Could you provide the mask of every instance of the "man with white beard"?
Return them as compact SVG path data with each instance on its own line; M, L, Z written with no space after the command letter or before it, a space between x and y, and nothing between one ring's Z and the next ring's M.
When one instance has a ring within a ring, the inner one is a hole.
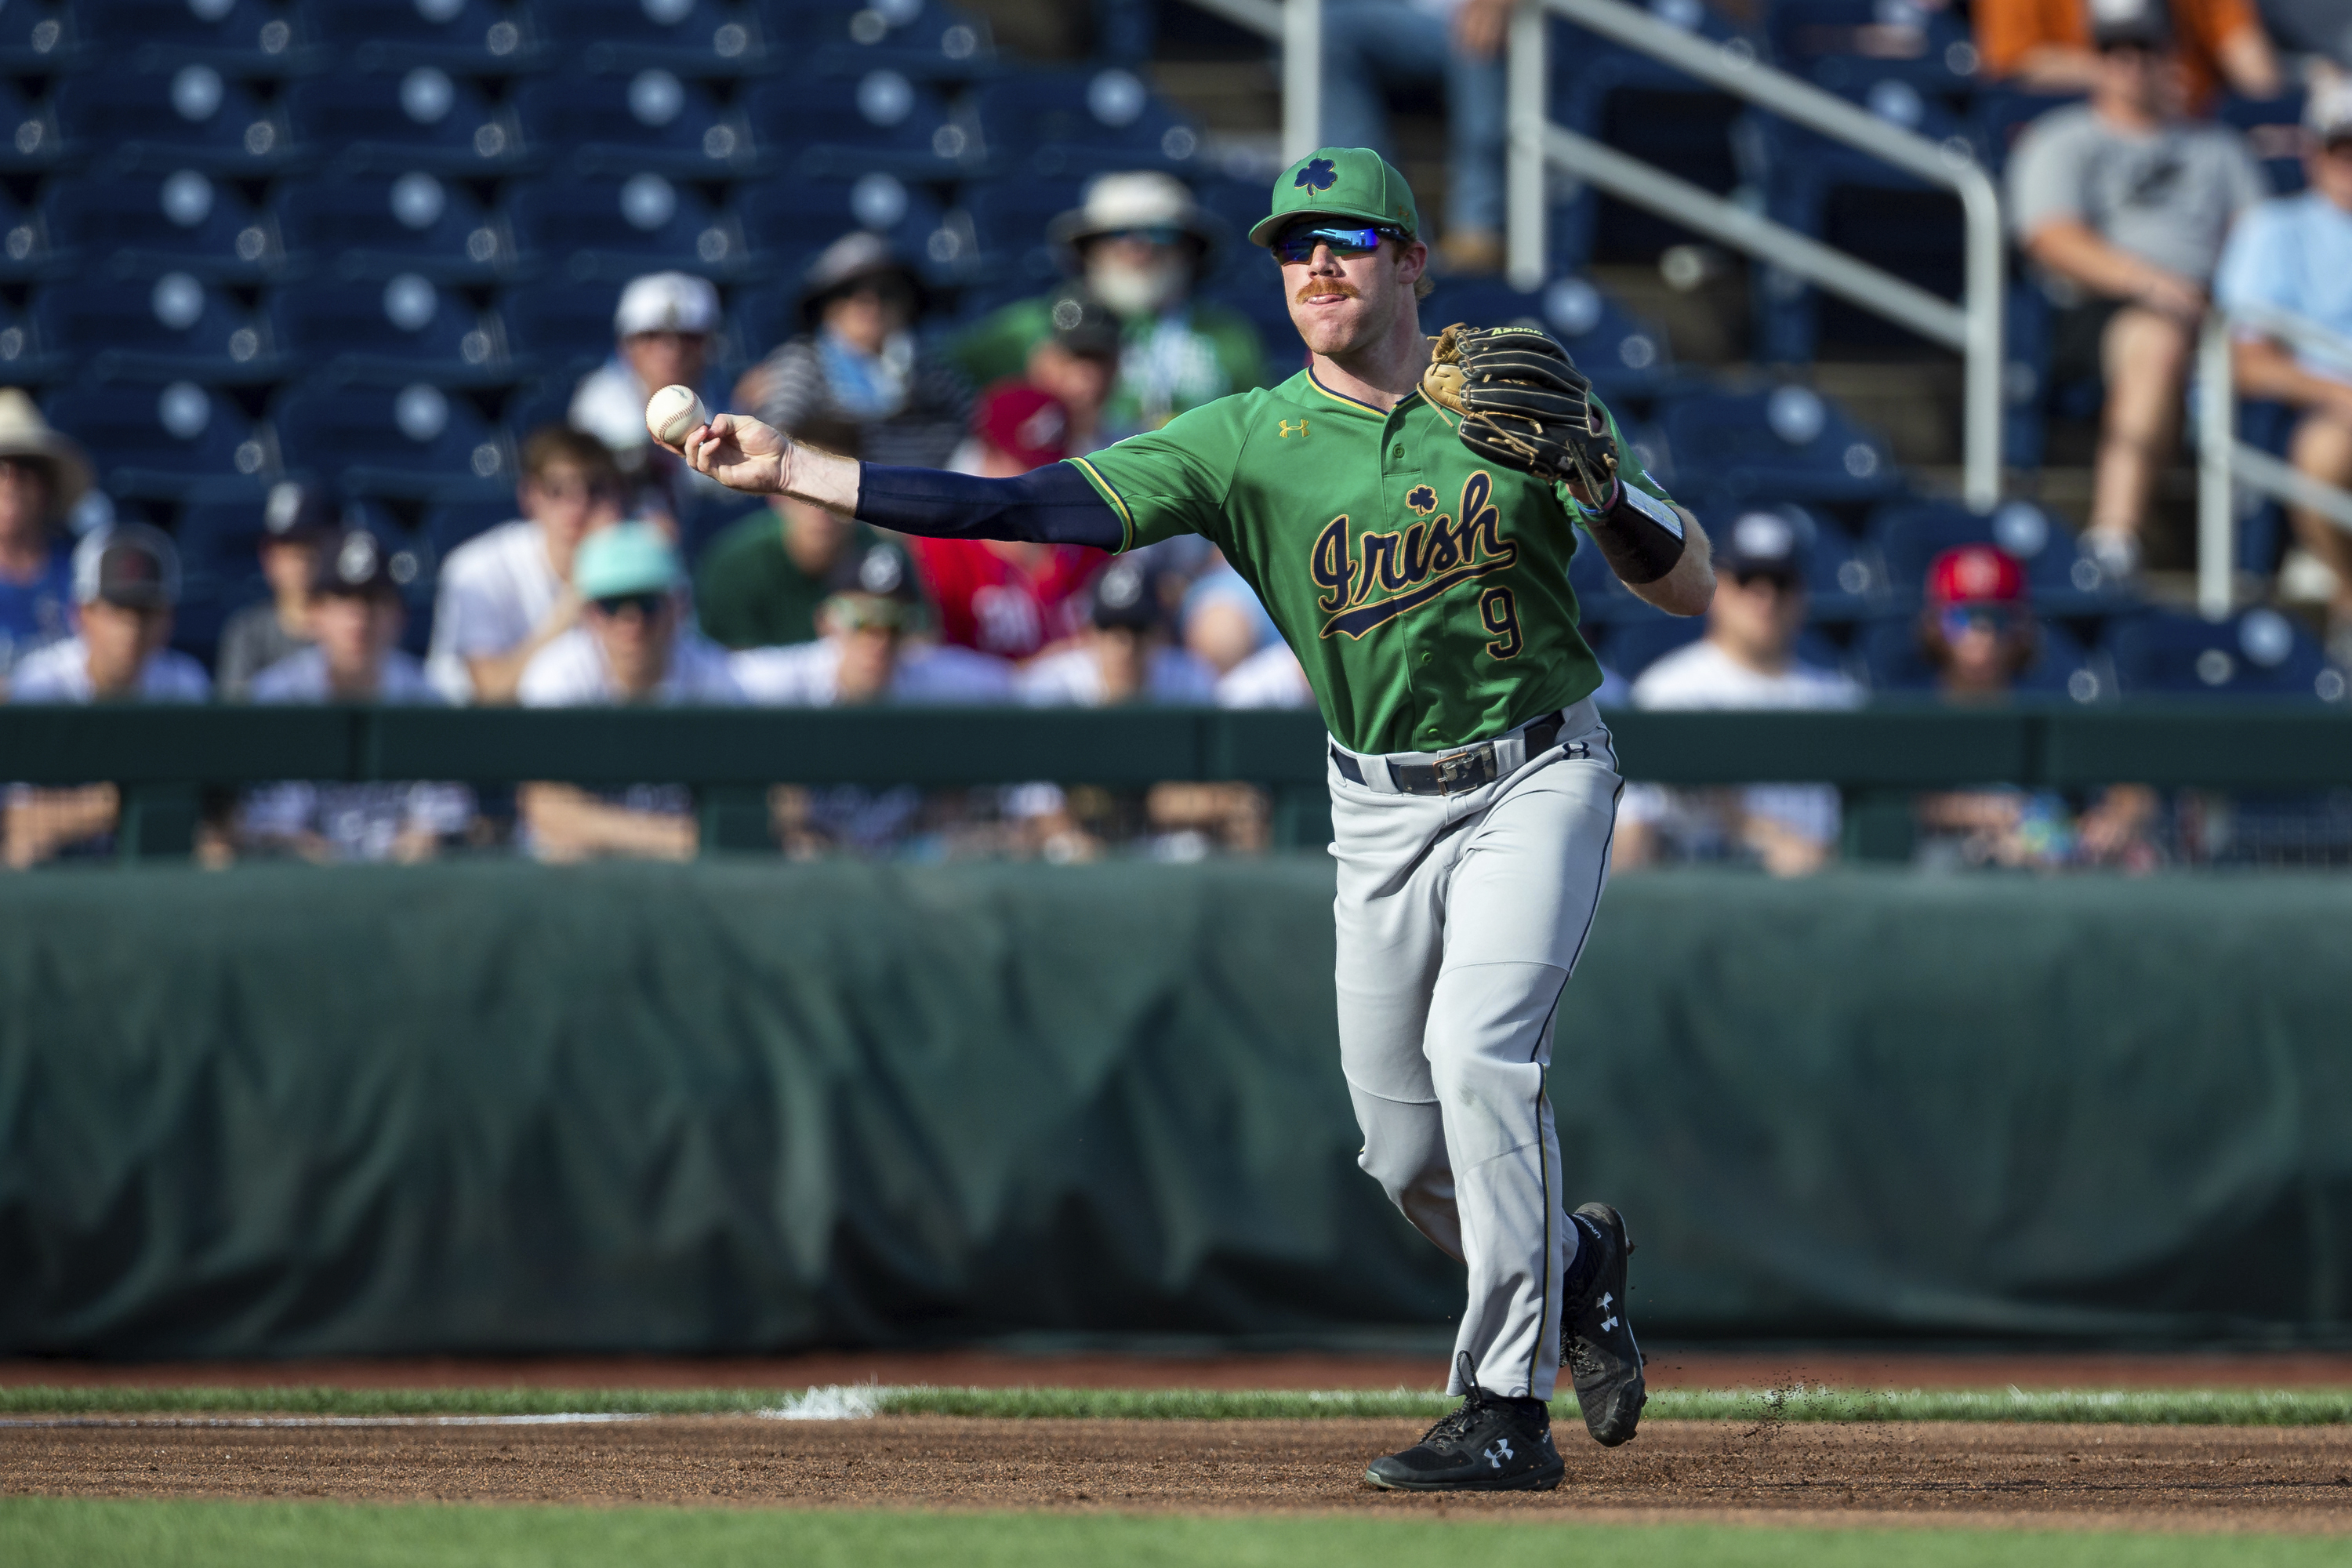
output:
M1055 331L1056 306L1073 320L1087 296L1119 318L1123 342L1118 374L1102 416L1101 443L1159 427L1187 409L1265 384L1264 347L1255 328L1239 312L1191 297L1223 237L1214 218L1201 211L1190 189L1170 174L1146 172L1105 174L1091 183L1081 207L1056 217L1049 231L1058 255L1076 288L1010 304L990 314L953 344L950 355L976 386L1026 374L1031 350Z

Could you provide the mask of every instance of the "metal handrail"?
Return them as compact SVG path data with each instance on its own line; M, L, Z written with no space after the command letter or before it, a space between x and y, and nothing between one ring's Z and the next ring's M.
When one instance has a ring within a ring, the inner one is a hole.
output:
M2234 371L2231 350L2233 329L2243 328L2327 353L2352 367L2352 340L2305 318L2269 307L2251 306L2230 311L2216 309L2209 312L2200 333L2198 418L2200 483L2198 540L2198 602L2200 612L2209 619L2225 619L2234 607L2235 515L2232 489L2238 484L2318 513L2338 527L2352 532L2352 493L2318 480L2237 437Z
M1322 0L1192 0L1192 4L1240 26L1275 41L1282 47L1283 156L1286 163L1297 161L1321 144L1322 93Z
M1545 164L1558 164L1602 190L1773 264L1961 354L1964 360L1964 495L1971 509L1989 511L2000 500L2005 244L1998 190L1967 150L1933 142L1759 61L1744 39L1717 46L1617 0L1519 0L1510 26L1507 244L1512 280L1524 289L1539 285L1545 277ZM1566 17L1714 86L1956 193L1961 203L1968 238L1963 303L1958 307L1884 271L1549 121L1546 13Z

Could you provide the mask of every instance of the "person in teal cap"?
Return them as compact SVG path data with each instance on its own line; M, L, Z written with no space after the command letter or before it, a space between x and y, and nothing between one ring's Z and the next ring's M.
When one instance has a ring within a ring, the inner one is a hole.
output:
M678 450L697 469L748 492L793 494L898 531L945 537L1041 540L1125 551L1191 531L1211 540L1260 597L1313 686L1328 733L1327 777L1332 805L1339 1063L1364 1140L1359 1161L1415 1228L1465 1266L1468 1299L1457 1330L1450 1387L1463 1404L1415 1444L1369 1466L1369 1485L1411 1490L1544 1489L1562 1479L1548 1404L1565 1366L1593 1439L1612 1447L1633 1436L1646 1393L1627 1307L1628 1228L1606 1203L1570 1207L1551 1095L1605 1122L1603 1086L1578 1068L1590 1021L1568 986L1606 882L1622 780L1612 735L1592 704L1602 674L1581 634L1569 563L1587 541L1638 597L1680 616L1705 612L1715 587L1704 531L1664 494L1573 372L1559 377L1580 405L1573 437L1591 458L1591 485L1559 479L1511 444L1473 444L1421 387L1433 351L1419 317L1429 258L1411 187L1376 152L1327 146L1286 168L1250 239L1271 249L1308 365L1275 387L1223 396L1103 450L1004 480L861 464L801 446L758 421L724 414L690 432ZM1521 354L1564 364L1566 355L1532 329L1509 329Z

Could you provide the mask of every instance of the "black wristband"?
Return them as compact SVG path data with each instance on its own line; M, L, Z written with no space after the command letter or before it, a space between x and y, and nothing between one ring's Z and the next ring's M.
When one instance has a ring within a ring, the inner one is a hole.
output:
M1668 574L1683 554L1687 545L1681 517L1667 504L1619 479L1617 493L1607 507L1583 513L1587 531L1622 582L1636 585L1654 582Z

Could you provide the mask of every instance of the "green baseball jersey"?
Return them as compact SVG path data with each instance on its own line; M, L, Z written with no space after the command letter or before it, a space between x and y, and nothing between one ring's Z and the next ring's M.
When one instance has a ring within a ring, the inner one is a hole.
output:
M1274 388L1229 395L1075 462L1124 521L1127 548L1192 531L1211 539L1257 593L1305 668L1332 735L1359 752L1431 752L1470 743L1585 698L1601 685L1601 669L1582 636L1569 573L1581 507L1563 489L1478 458L1460 443L1451 418L1414 392L1389 413L1329 390L1306 370ZM1649 476L1629 466L1629 480L1664 500Z

